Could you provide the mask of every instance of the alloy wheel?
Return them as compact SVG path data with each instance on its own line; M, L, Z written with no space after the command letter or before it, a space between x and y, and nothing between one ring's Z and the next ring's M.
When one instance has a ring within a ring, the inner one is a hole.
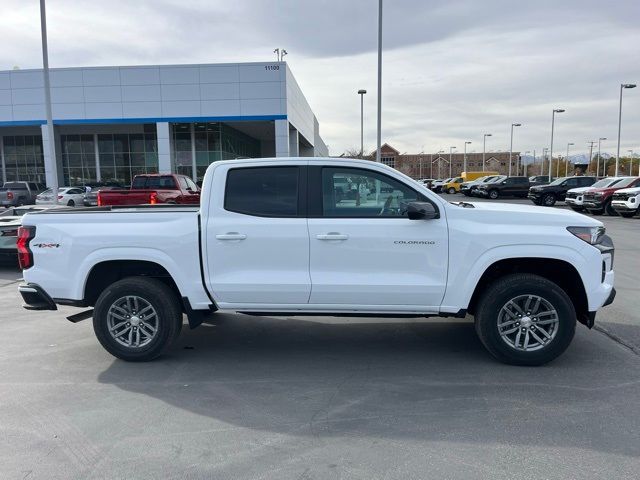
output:
M153 306L143 298L136 296L126 296L120 298L113 302L108 311L107 316L107 324L108 330L113 339L123 346L130 348L137 348L146 346L154 339L157 334L159 325L157 312Z
M557 335L559 327L559 316L555 308L545 299L536 295L520 295L508 301L498 313L497 326L501 339L512 348L519 351L532 351L539 350L550 344Z

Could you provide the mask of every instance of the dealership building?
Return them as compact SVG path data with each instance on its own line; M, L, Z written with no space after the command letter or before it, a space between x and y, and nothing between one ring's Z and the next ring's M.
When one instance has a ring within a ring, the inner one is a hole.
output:
M221 159L302 156L328 156L328 150L320 135L318 121L286 63L282 62L257 63L184 65L163 65L50 69L51 93L56 159L49 156L42 70L22 70L0 71L0 151L3 181L23 180L51 184L56 178L59 185L80 185L98 182L114 182L127 185L135 174L179 172L201 181L208 164Z

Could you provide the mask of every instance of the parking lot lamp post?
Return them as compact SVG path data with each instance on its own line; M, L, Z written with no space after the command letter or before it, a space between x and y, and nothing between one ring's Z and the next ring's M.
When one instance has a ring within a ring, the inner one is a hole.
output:
M599 173L599 169L601 158L601 141L606 140L608 139L605 137L600 137L598 141L598 159L597 164L596 177L598 177ZM603 160L603 177L606 177L606 161Z
M50 164L53 171L50 175L48 187L52 190L54 203L58 205L58 178L56 170L56 158L54 132L52 116L51 91L50 84L48 54L48 46L46 24L46 11L45 0L40 0L41 33L43 64L44 88L45 97L46 119L48 142L47 141L50 159Z
M527 163L523 163L523 175L526 176L527 176ZM530 151L526 151L524 155L528 157L530 153ZM518 173L519 175L519 171L518 169Z
M473 142L469 141L465 141L464 144L464 148L463 167L463 171L467 172L467 145L471 144Z
M544 173L544 161L548 160L547 159L548 147L544 147L543 149L543 153L541 161L540 175L543 175ZM548 177L548 180L551 181L551 177Z
M483 147L482 166L482 170L484 173L485 169L486 151L486 138L492 136L491 132L487 134L484 134L483 139Z
M636 84L621 84L620 90L619 111L618 137L617 141L616 168L615 176L618 177L619 162L620 148L621 126L622 104L622 95L624 89L631 89L636 87Z
M565 176L568 176L569 155L569 147L574 145L574 143L567 143L567 153L565 159Z
M555 114L558 113L562 113L566 111L563 109L553 109L552 114L551 138L550 146L549 165L549 173L548 175L550 180L552 176L552 169L553 149L554 132Z
M512 172L512 168L511 166L512 162L513 142L513 135L514 127L518 127L522 125L519 123L512 123L511 126L510 144L509 159L509 163L508 176L511 176Z
M361 89L357 91L361 98L361 143L360 158L363 158L363 100L364 94L368 93L365 89Z
M383 0L379 0L378 9L378 55L377 62L378 60L377 71L377 139L376 158L376 162L381 163L381 119L382 97L382 24L383 4Z
M629 175L632 176L633 160L633 150L628 150L629 156L630 154L630 158L629 162L630 164L629 171Z
M452 153L455 148L456 150L456 147L454 146L450 146L449 159L449 176L451 179L452 175Z

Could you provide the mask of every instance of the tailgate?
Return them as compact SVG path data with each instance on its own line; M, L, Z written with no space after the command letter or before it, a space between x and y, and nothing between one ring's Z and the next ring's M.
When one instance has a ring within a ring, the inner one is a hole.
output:
M155 191L139 190L124 190L120 191L100 191L98 194L100 200L100 204L104 206L111 205L141 205L150 203L150 196Z

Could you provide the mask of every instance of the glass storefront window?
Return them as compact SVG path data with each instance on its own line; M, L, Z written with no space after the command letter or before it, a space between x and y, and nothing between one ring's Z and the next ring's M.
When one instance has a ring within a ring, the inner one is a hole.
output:
M73 186L96 182L96 165L93 135L61 135L62 157L64 181L64 186Z
M6 177L8 181L30 181L38 183L45 183L44 159L42 145L42 139L40 135L28 135L26 136L4 136L2 139L5 158Z
M98 140L100 159L101 182L117 183L123 185L130 185L133 177L138 174L157 173L158 169L157 137L155 133L148 133L141 134L98 134Z

